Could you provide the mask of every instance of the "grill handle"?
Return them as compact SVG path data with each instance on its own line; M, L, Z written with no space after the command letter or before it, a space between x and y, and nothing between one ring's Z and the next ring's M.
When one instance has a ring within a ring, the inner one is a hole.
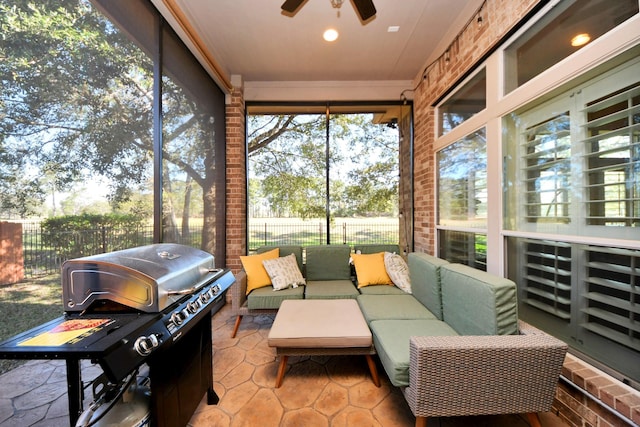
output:
M167 295L171 296L176 295L189 295L193 294L199 290L205 284L200 285L185 289L173 291L174 290L169 290L167 291Z
M195 293L204 286L211 280L211 276L200 283L192 287L179 290L167 290L167 295L171 296L178 295L191 295ZM206 273L213 273L218 274L222 269L215 268L206 270Z

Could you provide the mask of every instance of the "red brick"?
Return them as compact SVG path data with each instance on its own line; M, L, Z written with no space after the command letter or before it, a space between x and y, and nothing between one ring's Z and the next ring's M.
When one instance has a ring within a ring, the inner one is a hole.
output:
M601 398L604 403L613 409L615 406L615 400L617 397L628 393L627 389L619 385L613 385L601 388Z
M614 384L610 379L600 376L588 379L586 386L586 390L591 394L601 399L600 393L600 389L606 387L610 386Z
M615 401L615 409L627 418L632 419L632 408L640 408L640 394L635 395L631 393L616 396Z
M574 370L575 371L581 369L585 366L584 365L578 361L568 360L563 364L562 371L562 375L566 377L567 378L572 378Z
M574 370L573 374L572 379L574 383L583 389L587 390L586 384L588 379L593 379L599 376L597 372L591 369L587 368L582 369Z
M632 408L632 414L631 419L635 424L640 425L640 407L636 406L637 407Z

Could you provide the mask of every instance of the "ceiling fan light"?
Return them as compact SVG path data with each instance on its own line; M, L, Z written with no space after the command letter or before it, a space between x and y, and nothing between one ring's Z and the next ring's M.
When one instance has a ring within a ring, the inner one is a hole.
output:
M323 34L323 37L325 41L331 42L336 41L339 35L338 31L332 28L328 28L330 29L325 30Z

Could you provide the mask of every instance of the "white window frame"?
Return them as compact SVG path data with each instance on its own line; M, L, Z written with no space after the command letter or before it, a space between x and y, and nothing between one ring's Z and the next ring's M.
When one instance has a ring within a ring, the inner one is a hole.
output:
M509 93L504 94L504 52L502 48L490 55L484 63L478 65L478 69L486 66L487 80L487 104L486 108L434 141L434 165L436 152L482 127L486 127L487 145L487 155L488 217L501 219L497 221L490 221L487 227L487 271L500 275L506 275L504 240L507 236L516 235L513 231L502 229L502 126L501 121L503 116L524 106L537 99L550 96L562 90L562 86L568 81L581 78L585 80L589 78L589 71L617 57L635 46L640 45L640 15L636 15L612 30ZM536 17L517 31L503 46L509 46L511 42L528 30L534 22L558 4L562 0L554 0L542 8ZM629 241L614 239L592 239L581 243L608 244L629 247ZM435 135L439 135L437 111L434 117L435 127ZM435 188L433 204L437 206L438 194ZM528 233L517 233L525 238ZM438 171L434 171L434 183ZM541 237L536 234L529 237ZM557 235L549 236L558 239Z

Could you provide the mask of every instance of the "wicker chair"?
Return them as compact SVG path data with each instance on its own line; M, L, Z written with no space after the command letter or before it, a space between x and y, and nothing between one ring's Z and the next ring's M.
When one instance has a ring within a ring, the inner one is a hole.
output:
M541 426L537 413L550 411L560 372L567 349L567 344L525 323L520 321L520 335L478 336L410 337L410 363L409 386L402 390L416 420L416 427L426 427L428 417L480 415L526 413L532 426Z

